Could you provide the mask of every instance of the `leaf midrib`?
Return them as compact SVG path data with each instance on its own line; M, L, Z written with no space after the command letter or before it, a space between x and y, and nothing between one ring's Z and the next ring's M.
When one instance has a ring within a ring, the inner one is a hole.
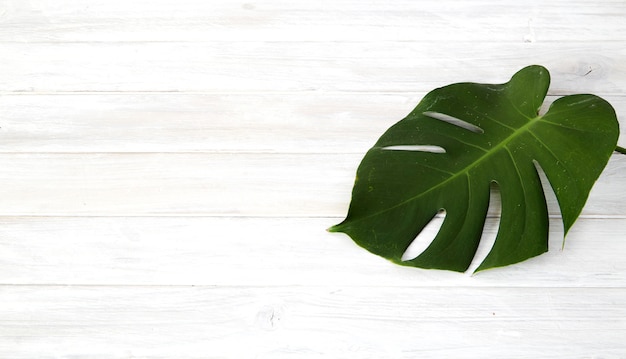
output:
M363 217L352 219L352 221L361 221L381 214L387 212L404 205L412 201L416 200L430 192L434 191L440 187L444 186L448 183L463 175L468 175L470 171L488 158L503 149L516 138L530 131L530 127L542 119L543 117L539 115L533 118L529 118L520 112L520 114L529 120L526 124L513 131L509 136L492 148L487 151L481 156L467 166L443 181L420 193L383 210L378 212L373 213Z

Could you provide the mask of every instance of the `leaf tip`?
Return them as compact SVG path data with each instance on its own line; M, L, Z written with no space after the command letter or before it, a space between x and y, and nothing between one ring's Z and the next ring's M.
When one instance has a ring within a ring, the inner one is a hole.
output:
M477 275L478 273L488 269L490 269L491 268L487 268L485 267L480 266L474 270L471 274L470 276L473 277Z
M341 224L336 224L338 225L334 225L326 229L327 232L332 233L342 232L341 228Z
M481 272L482 272L500 267L506 266L514 263L498 265L483 265L483 263L482 263L472 272L471 277L475 276Z

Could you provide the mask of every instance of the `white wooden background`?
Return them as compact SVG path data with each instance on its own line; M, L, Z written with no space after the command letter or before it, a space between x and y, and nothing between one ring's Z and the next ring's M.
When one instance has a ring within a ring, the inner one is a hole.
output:
M549 100L572 93L596 93L611 102L626 127L626 3L622 0L365 1L351 0L290 1L166 0L0 0L0 358L626 358L626 156L614 155L562 250L559 212L551 194L551 252L523 263L474 275L398 267L357 247L346 235L326 233L326 228L340 221L347 211L355 171L361 157L385 129L408 113L428 90L457 81L503 82L525 65L542 64L552 72ZM498 207L494 205L474 269L487 252L498 225Z

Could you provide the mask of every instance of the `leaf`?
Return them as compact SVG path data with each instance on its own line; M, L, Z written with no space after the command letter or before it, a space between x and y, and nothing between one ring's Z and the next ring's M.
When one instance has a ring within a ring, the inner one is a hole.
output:
M506 84L457 83L430 91L406 118L389 128L366 154L359 166L346 219L328 231L347 233L357 244L400 265L461 271L468 269L478 247L488 209L491 183L496 183L500 190L502 206L499 229L493 247L476 271L517 263L548 251L548 210L537 167L543 169L557 197L566 234L581 212L591 189L616 146L619 130L615 112L609 103L596 96L587 94L566 96L556 100L543 116L538 111L547 93L550 77L546 68L535 65L520 70ZM414 259L402 261L403 253L425 226L440 210L445 210L445 219L435 238L426 250Z

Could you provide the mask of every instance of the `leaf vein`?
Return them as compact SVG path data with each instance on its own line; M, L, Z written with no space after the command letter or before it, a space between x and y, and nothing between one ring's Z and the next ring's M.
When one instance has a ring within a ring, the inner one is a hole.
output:
M586 133L591 132L591 131L577 128L554 122L548 121L544 121L541 123L543 123L559 127L575 131Z
M453 172L449 172L449 171L432 166L422 163L416 163L416 165L431 169L444 173L450 176L453 176L454 174Z
M468 110L473 112L478 115L483 117L504 127L510 130L512 131L510 132L515 132L516 129L492 117L487 115L487 114L481 112L474 109L468 109Z
M516 171L517 176L519 180L520 185L522 189L524 199L524 203L520 203L520 206L523 206L523 228L520 236L516 237L518 238L515 249L516 249L520 246L526 230L527 224L526 202L527 196L527 190L522 176L518 166L513 155L508 146L504 146L505 149ZM504 203L504 199L502 197L502 203ZM503 209L505 208L503 204Z
M536 117L529 122L518 129L502 141L496 146L490 149L484 154L451 176L414 196L411 197L394 205L377 212L361 217L354 219L354 221L363 220L397 208L418 199L427 194L447 184L459 176L464 175L471 169L476 167L480 163L481 163L487 158L502 149L502 147L506 148L507 144L511 142L515 138L527 131L531 125L540 119L540 117Z
M511 104L512 108L516 110L521 116L529 120L530 121L534 120L533 119L522 112L515 104L510 97L506 96L505 96L510 104Z
M540 137L539 137L531 130L529 130L529 134L535 138L546 150L546 151L557 161L553 164L560 167L567 173L570 178L575 178L567 166L563 165L564 161L559 158L552 150L552 149L543 142ZM578 181L571 181L576 188L579 189L577 185L578 185Z

